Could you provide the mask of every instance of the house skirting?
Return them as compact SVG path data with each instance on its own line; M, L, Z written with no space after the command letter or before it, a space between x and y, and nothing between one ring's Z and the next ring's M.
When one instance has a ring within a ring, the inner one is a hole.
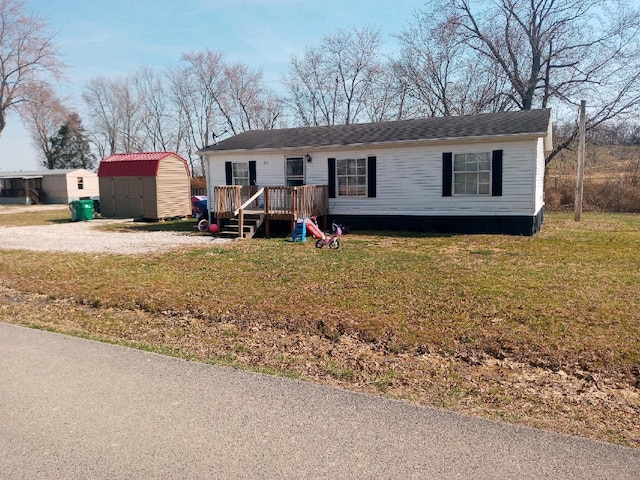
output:
M352 230L377 230L408 231L428 233L451 234L499 234L531 236L540 231L543 222L544 214L542 208L536 215L530 216L411 216L395 215L391 216L345 215L329 215L330 221L346 225Z

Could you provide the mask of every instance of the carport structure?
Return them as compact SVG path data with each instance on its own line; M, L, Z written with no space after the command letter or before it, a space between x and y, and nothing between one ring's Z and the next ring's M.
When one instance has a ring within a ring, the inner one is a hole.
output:
M0 175L0 203L7 204L38 204L42 190L42 175L37 175L19 172L11 172Z

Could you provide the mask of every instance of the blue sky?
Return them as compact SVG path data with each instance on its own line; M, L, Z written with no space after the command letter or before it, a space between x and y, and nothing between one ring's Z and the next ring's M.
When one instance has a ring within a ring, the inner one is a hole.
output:
M277 90L279 80L286 72L292 55L302 53L307 45L315 45L326 35L341 29L372 27L380 30L385 52L391 53L398 47L392 34L399 33L413 18L414 12L425 5L421 0L118 0L24 0L25 5L48 23L52 30L58 32L56 41L66 65L68 81L60 87L60 93L70 97L69 105L82 113L81 93L88 80L94 77L117 78L134 72L142 66L160 68L178 63L181 53L202 51L208 49L224 53L227 61L244 63L255 69L261 69L270 86ZM0 136L0 171L39 169L39 160L28 136L16 115L10 115L7 126Z

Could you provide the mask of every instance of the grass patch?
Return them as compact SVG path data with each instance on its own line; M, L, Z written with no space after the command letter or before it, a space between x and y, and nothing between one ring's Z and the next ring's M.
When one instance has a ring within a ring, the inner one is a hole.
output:
M170 312L230 324L221 335L234 338L239 330L255 324L274 326L290 332L318 335L335 342L347 333L396 354L427 347L450 352L479 349L528 361L533 355L538 361L553 366L580 365L586 368L630 373L640 362L637 346L640 272L640 222L637 216L613 215L591 215L577 224L568 215L552 214L538 237L474 236L432 237L428 236L352 235L345 237L345 248L334 253L316 249L310 243L299 249L279 239L263 239L139 259L126 256L96 256L82 254L3 252L0 259L4 282L21 291L43 294L56 298L72 298L85 305L106 308L140 309L152 313ZM162 228L179 227L188 222L168 223Z
M22 226L39 225L45 225L71 222L71 214L69 208L66 206L61 206L60 209L48 210L43 210L31 212L10 213L0 214L0 227Z
M505 378L519 385L518 368L543 376L562 371L568 375L605 376L625 385L636 385L640 367L640 215L586 214L578 224L570 214L548 214L542 232L534 237L487 235L459 236L405 235L394 233L352 233L344 237L341 251L316 250L311 242L295 245L282 239L258 239L145 257L131 256L0 251L0 319L68 333L87 335L210 363L338 385L489 416L611 440L640 445L640 427L619 426L612 435L596 425L610 425L612 413L602 408L602 416L581 399L562 403L522 387L503 384ZM135 230L151 228L181 229L193 222L183 221L109 227ZM508 368L500 363L506 358L513 363ZM630 408L640 409L636 399ZM537 385L543 390L550 382Z

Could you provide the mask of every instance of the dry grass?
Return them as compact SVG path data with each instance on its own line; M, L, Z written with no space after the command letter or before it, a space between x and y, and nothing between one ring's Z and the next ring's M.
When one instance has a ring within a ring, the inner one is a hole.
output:
M40 225L61 223L70 222L70 209L66 205L56 206L51 206L44 210L38 207L34 207L34 211L29 211L30 207L20 206L4 205L0 211L0 227L5 226L19 226Z
M346 235L340 251L316 250L311 243L290 243L282 239L256 240L143 257L0 251L0 320L145 348L197 360L310 380L491 417L640 447L639 351L640 331L640 217L636 215L588 214L580 224L567 215L553 214L547 217L542 233L532 238L483 235L440 237L392 234Z
M585 165L583 210L588 211L640 213L640 146L600 146L588 145L585 154ZM573 151L562 151L547 167L545 186L545 198L547 210L573 210L577 173L577 153Z

